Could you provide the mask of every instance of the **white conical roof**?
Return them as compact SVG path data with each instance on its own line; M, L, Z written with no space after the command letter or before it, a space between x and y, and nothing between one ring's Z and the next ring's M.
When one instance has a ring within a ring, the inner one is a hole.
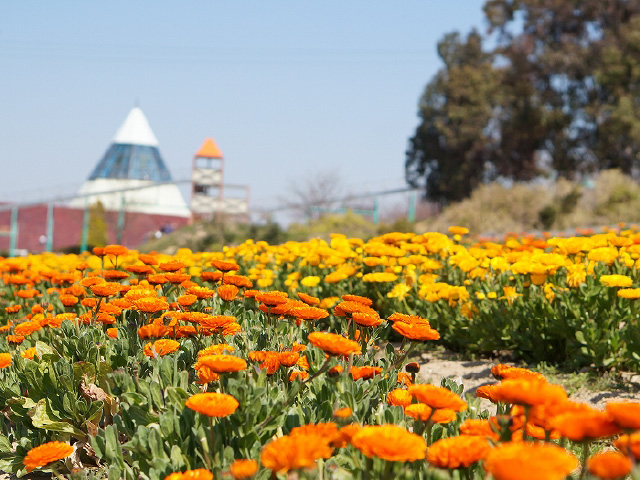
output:
M113 139L113 143L120 144L127 144L153 146L157 147L159 145L158 141L150 127L147 119L139 107L132 108L124 122L117 132Z

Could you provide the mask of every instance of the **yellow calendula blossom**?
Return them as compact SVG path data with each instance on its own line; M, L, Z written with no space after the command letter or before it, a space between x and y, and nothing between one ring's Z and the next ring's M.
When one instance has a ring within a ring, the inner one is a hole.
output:
M300 280L300 284L306 287L312 288L317 286L320 282L321 281L320 277L316 276L306 276Z
M374 272L376 273L371 273L363 275L362 280L364 282L373 282L378 283L391 282L395 281L399 278L396 274L387 272Z
M633 280L629 277L624 275L615 274L611 275L602 275L599 280L604 285L610 287L629 287L633 284Z
M404 283L398 283L393 287L391 291L387 293L387 298L397 298L404 299L411 290L410 286Z
M618 298L619 297L627 299L636 299L640 298L640 288L622 288L617 291Z
M504 292L503 296L500 297L501 300L506 300L510 303L511 303L516 299L519 297L522 297L522 294L516 292L516 291L515 287L507 286L504 287Z

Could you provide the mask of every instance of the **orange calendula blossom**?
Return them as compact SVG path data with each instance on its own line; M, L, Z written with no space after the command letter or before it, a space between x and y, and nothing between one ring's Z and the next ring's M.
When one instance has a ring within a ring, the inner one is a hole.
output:
M0 369L1 369L9 367L12 363L12 357L10 353L0 353Z
M396 321L393 325L392 328L406 338L412 340L419 341L436 340L440 339L440 334L436 330L431 328L428 324L411 324L400 321Z
M539 480L543 479L554 480L561 480L577 468L578 462L575 456L555 444L547 443L507 442L499 445L487 453L484 463L485 469L497 480Z
M587 463L587 467L590 473L604 480L610 480L621 479L630 473L633 465L630 458L616 451L607 451L599 453L588 459Z
M198 359L201 364L202 365L207 367L216 373L229 373L247 369L247 365L246 361L236 356L223 354L216 354L214 355L204 355Z
M438 387L433 385L423 384L408 386L408 393L418 400L418 401L436 409L450 409L459 412L467 410L467 403L460 397L444 387Z
M189 470L182 472L175 472L168 475L164 480L213 480L213 473L205 469L196 469L194 470Z
M152 343L148 343L144 348L144 354L149 357L153 358L166 355L175 351L179 348L180 344L176 341L171 339L161 339ZM116 334L117 336L117 329Z
M608 402L605 406L606 412L612 417L614 421L621 429L634 430L640 429L640 402Z
M396 425L390 424L377 426L366 426L361 428L351 439L352 445L359 449L366 457L375 457L390 461L410 462L424 459L426 454L427 446L424 438L416 434L409 432L405 429Z
M237 294L239 290L237 286L233 285L222 285L217 287L216 291L218 295L222 300L227 301L231 301L235 299Z
M278 473L282 473L292 470L303 468L312 468L315 464L316 460L320 458L329 458L332 454L333 450L328 441L330 440L320 435L314 435L303 434L294 436L283 436L272 441L263 447L260 454L260 459L262 466Z
M238 401L232 396L227 394L207 392L192 395L185 403L188 408L202 414L212 417L225 417L234 413L239 405Z
M356 342L337 334L322 332L313 332L308 335L309 342L331 355L347 355L351 353L360 354L361 352L361 346Z
M73 447L65 443L57 441L52 441L33 448L28 451L23 460L26 470L29 472L37 468L45 466L48 464L67 457L74 451Z
M429 448L427 454L427 462L438 468L450 469L465 468L480 460L484 459L489 452L491 448L489 441L484 436L477 436L459 435L461 436L451 437L434 442Z
M230 471L234 479L237 480L249 478L253 476L257 472L258 466L257 462L252 459L238 459L233 462L230 468Z

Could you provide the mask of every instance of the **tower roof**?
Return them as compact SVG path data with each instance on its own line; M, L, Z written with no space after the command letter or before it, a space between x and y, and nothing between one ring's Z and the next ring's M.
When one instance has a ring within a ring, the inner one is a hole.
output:
M218 147L213 139L209 136L203 143L199 149L195 154L195 157L199 158L203 158L222 159L223 157L222 153Z
M141 180L145 180L158 182L165 181L171 181L171 176L159 152L157 139L153 133L146 118L140 108L134 107L129 113L123 124L118 130L110 146L89 177L89 180L94 180L99 178Z
M158 147L158 141L150 127L146 117L139 107L132 108L124 122L118 130L113 140L113 143L122 144L128 144L152 146Z

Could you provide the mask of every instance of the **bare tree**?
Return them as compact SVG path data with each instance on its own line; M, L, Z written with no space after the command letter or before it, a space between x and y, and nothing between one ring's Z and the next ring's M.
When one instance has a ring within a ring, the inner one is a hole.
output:
M303 179L289 179L287 189L288 193L286 197L279 197L279 202L286 206L293 214L293 216L300 220L308 220L319 217L323 214L335 208L342 193L341 179L337 171L333 170L319 170L305 175Z

